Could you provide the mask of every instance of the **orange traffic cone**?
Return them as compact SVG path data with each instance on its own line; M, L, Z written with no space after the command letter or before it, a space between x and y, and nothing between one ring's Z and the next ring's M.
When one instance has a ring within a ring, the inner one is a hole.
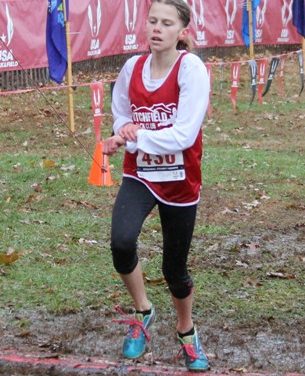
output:
M90 172L89 171L88 183L92 185L101 186L112 186L113 182L111 176L108 157L107 155L103 154L103 143L99 141L96 145L94 153L93 160Z

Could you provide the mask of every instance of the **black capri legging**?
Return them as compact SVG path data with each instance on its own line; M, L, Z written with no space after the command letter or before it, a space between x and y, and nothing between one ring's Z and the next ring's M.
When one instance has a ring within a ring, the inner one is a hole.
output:
M162 229L163 241L163 254L162 271L171 292L173 296L179 299L186 298L191 292L193 284L192 280L187 271L187 259L192 238L196 215L197 205L185 206L176 206L164 204L157 199L144 184L134 179L124 177L113 208L111 235L111 247L114 267L120 274L129 274L134 270L138 262L137 249L137 240L144 222L148 215L157 204L158 206Z

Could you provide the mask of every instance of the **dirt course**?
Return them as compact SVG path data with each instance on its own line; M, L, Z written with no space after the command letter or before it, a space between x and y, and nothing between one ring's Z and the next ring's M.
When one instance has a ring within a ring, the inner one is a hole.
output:
M125 361L121 355L122 338L126 328L112 321L119 317L113 308L84 309L80 312L61 315L55 315L42 310L15 310L12 306L0 310L0 375L11 376L27 375L31 376L105 375L187 375L183 367L183 359L177 358L178 346L175 338L174 313L170 316L157 312L157 319L151 331L152 338L148 353L138 362ZM216 226L226 225L230 222L238 222L240 227L228 235L194 235L190 264L200 261L203 270L207 265L228 276L234 268L249 268L249 285L258 283L250 276L267 264L270 268L269 278L294 278L292 269L297 265L296 273L303 275L305 267L305 207L304 202L294 202L293 196L290 201L266 199L264 192L258 192L257 201L250 209L245 203L250 205L247 187L240 191L238 198L232 195L232 200L220 193L222 186L218 185L211 188L203 187L203 195L198 214L198 223L211 223ZM299 306L304 308L304 316L281 321L267 313L258 320L241 323L234 319L234 314L221 320L214 318L213 314L203 317L195 307L195 320L211 364L211 371L206 375L243 375L288 375L305 374L305 301L298 301ZM259 131L262 135L259 140L255 139L250 146L260 145L266 149L282 149L293 141L297 153L304 159L304 110L300 109L292 120L290 114L264 113L251 122L246 111L240 112L236 118L236 127L232 132ZM221 123L221 116L216 110L216 120L215 128ZM220 130L218 143L227 142ZM149 256L149 251L143 245L142 257ZM291 126L287 135L283 126L289 122ZM17 108L11 116L23 117ZM23 321L29 323L25 328L15 323ZM273 131L276 138L267 137ZM299 188L304 191L304 181Z

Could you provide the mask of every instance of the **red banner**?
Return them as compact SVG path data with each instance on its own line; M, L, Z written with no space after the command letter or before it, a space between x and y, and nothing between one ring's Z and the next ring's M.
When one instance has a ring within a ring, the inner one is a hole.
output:
M237 94L239 86L240 78L241 63L237 62L231 64L231 100L234 112L237 108Z
M45 36L47 9L47 2L45 2L45 7L41 7L41 0L21 1L14 0L6 1L0 0L0 71L17 70L47 66L47 61L45 43Z
M72 35L71 41L73 54L72 59L74 61L88 60L88 59L120 54L147 51L148 47L143 29L145 28L145 16L147 12L147 5L145 1L135 0L113 1L91 0L74 0L70 7L71 11L71 29ZM82 2L81 6L75 5Z
M70 11L72 58L74 62L107 56L135 52L148 51L145 35L145 22L150 0L72 0L70 4ZM0 0L0 71L36 68L47 66L45 39L47 4L47 0ZM187 0L192 10L191 32L194 37L196 48L212 47L239 46L243 45L241 36L242 0ZM296 44L301 43L301 39L292 23L292 0L261 0L257 13L256 43L264 45L285 44Z
M263 102L263 96L262 96L265 84L266 75L267 71L268 60L267 58L263 58L258 60L258 101L261 105Z

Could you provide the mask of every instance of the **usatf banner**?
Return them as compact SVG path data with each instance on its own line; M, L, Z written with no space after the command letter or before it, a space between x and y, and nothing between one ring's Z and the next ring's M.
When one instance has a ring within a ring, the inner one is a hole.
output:
M149 51L145 36L145 22L151 0L74 0L70 2L70 18L72 57L73 62L99 58L106 56ZM0 0L0 71L23 69L46 67L48 63L47 59L45 35L48 0ZM242 31L242 0L187 0L192 12L192 19L190 27L195 44L195 48L237 46L243 46ZM284 44L301 44L301 37L292 23L293 15L293 0L261 0L256 11L255 39L257 44L267 45Z

